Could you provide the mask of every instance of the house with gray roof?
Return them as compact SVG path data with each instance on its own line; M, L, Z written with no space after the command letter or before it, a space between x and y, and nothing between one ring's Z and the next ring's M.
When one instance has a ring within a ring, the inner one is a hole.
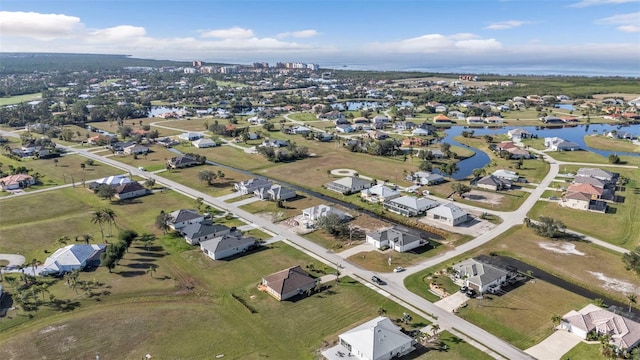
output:
M549 149L553 151L573 151L580 150L580 146L573 142L569 141L556 137L548 137L544 139L544 145Z
M616 183L619 174L610 172L597 168L580 168L577 173L575 177L591 177L608 182Z
M501 178L493 175L489 175L482 178L475 182L475 186L481 188L495 191L511 189L512 185L512 181L507 179Z
M325 216L330 214L334 214L338 216L342 219L345 220L351 217L350 215L334 207L322 204L315 206L303 210L302 214L304 219L312 221L316 221Z
M234 185L235 190L239 191L240 193L244 195L252 193L256 190L263 188L269 189L273 184L272 182L266 179L262 178L253 178L248 180L242 181L235 184Z
M328 183L324 186L329 190L330 190L347 195L353 193L361 191L361 190L370 188L372 185L372 181L363 179L358 177L344 177Z
M412 176L408 176L407 179L417 184L422 185L436 185L445 182L445 178L442 175L430 172L418 171L413 174Z
M408 217L415 216L423 213L428 210L438 206L437 202L430 199L424 198L419 198L412 196L403 196L389 200L388 200L383 203L383 207L388 210Z
M269 187L261 187L255 190L254 191L254 196L258 197L260 200L281 201L288 200L296 197L297 195L294 189L284 187L278 184L276 184Z
M470 220L469 214L459 207L452 203L447 203L438 206L427 211L427 218L433 219L447 224L451 226L456 226Z
M236 255L247 251L257 246L259 241L253 237L245 237L240 234L226 234L222 236L200 242L200 248L207 256L214 260L218 260Z
M201 164L194 158L190 156L184 155L183 156L179 156L175 157L172 158L167 161L167 165L171 168L184 168L199 165Z
M196 210L192 209L181 209L172 212L168 215L170 216L169 227L174 230L178 230L192 224L201 223L204 219L204 215L199 214Z
M493 289L497 288L507 280L509 276L509 271L477 260L472 258L452 266L456 273L456 277L463 280L465 286L475 290L479 293L484 293Z
M115 197L120 200L125 200L147 195L151 192L143 186L138 182L131 182L120 185L116 187L116 192Z
M285 300L300 294L304 294L309 290L315 288L319 279L314 278L299 266L295 266L264 277L262 280L261 287L269 294L278 300L281 301Z
M399 358L415 350L415 341L409 336L402 332L400 328L392 322L389 318L380 316L339 335L339 346L332 348L332 351L348 354L356 359L363 360L387 360Z
M423 245L428 244L428 241L420 238L420 237L405 231L397 227L392 227L366 233L366 241L379 249L387 247L393 248L396 252L404 252L412 250Z
M186 242L192 245L198 245L200 242L222 236L230 233L231 229L226 226L219 224L214 224L209 221L204 221L188 225L179 230L180 234L185 238Z
M640 323L609 311L592 304L589 304L578 311L573 310L563 316L561 321L560 328L568 331L585 340L589 333L605 334L609 335L609 343L619 350L630 350L640 345Z

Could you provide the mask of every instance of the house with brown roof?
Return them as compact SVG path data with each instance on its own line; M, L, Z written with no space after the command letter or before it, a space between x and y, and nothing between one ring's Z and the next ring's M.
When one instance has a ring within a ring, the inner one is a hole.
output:
M143 186L138 182L133 181L135 182L131 182L119 185L116 188L116 192L115 197L120 200L130 199L146 195L151 192Z
M266 292L278 300L282 301L300 294L303 294L317 286L316 285L318 280L310 275L299 266L295 266L264 277L261 284Z
M433 119L433 123L436 124L448 124L452 123L452 120L450 118L443 114L442 114L435 116Z
M607 205L604 201L596 200L592 199L591 195L586 193L571 191L567 191L563 196L560 205L564 207L581 210L590 211L602 212L606 212Z
M639 345L640 345L640 323L609 311L592 304L591 303L578 311L573 310L563 316L561 321L560 328L568 331L585 340L589 333L605 334L609 335L609 343L620 350L630 350Z
M596 187L590 184L584 183L577 184L572 184L568 187L567 192L577 192L584 193L590 195L592 199L597 200L595 199L600 199L603 194L604 189Z

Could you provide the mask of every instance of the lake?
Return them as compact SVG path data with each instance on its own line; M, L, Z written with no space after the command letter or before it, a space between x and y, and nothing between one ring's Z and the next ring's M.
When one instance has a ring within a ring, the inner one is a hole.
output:
M614 130L620 130L621 128L625 131L636 135L640 135L640 125L637 124L624 127L620 127L615 125L601 124L591 124L562 127L550 127L544 128L533 126L523 126L521 127L511 126L499 128L476 128L470 129L460 126L452 127L446 131L446 136L440 141L449 143L456 146L465 147L473 151L475 155L458 163L459 171L453 174L453 179L462 179L471 175L473 170L477 168L481 168L489 164L490 160L489 156L484 152L474 148L461 144L452 138L461 135L462 131L466 130L468 131L473 130L475 136L480 136L489 135L493 136L506 134L508 130L519 128L523 129L541 138L550 137L558 137L578 144L582 149L599 154L606 157L612 154L627 156L640 156L640 153L614 152L595 149L588 147L584 141L584 136L588 134L602 134Z

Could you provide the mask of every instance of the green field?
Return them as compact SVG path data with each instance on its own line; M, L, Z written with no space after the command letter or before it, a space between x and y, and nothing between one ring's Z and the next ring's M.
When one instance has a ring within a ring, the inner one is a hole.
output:
M589 359L592 360L604 360L605 358L601 352L601 348L600 344L589 344L581 342L569 351L562 356L561 360Z
M631 142L632 141L620 139L612 139L608 137L601 135L597 135L595 136L585 136L584 138L586 145L592 148L597 149L610 151L623 152L640 152L640 145L636 145Z
M42 97L42 93L36 93L32 94L29 94L19 95L7 97L0 97L0 107L2 106L18 104L23 102L27 102L35 100L40 100Z

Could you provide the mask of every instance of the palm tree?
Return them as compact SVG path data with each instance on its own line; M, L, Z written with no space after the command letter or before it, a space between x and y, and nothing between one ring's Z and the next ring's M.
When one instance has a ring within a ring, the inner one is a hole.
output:
M154 264L149 264L149 268L146 270L147 274L148 272L153 279L153 273L157 271L158 265Z
M117 216L113 210L109 208L105 208L101 210L100 210L104 219L104 221L108 223L109 229L109 237L112 237L112 225L115 225L117 228L116 222L115 220Z
M152 234L148 233L143 233L138 239L138 241L140 241L144 243L145 250L147 250L148 251L150 246L156 238L156 236Z
M440 329L440 326L437 324L432 324L431 326L431 330L433 334L434 338L437 335Z
M562 317L560 315L556 314L554 314L551 318L552 322L554 326L554 327L559 325L562 320Z
M89 242L93 239L92 235L88 234L84 234L84 235L79 236L84 240L85 244L89 244Z
M104 241L104 233L103 224L105 221L104 215L103 215L102 211L95 211L91 221L94 224L98 224L100 228L102 241Z
M638 303L637 302L637 295L635 294L630 294L626 296L629 301L629 313L631 313L632 304Z
M62 245L68 245L66 244L70 241L69 237L65 236L62 236L56 240L56 243Z

